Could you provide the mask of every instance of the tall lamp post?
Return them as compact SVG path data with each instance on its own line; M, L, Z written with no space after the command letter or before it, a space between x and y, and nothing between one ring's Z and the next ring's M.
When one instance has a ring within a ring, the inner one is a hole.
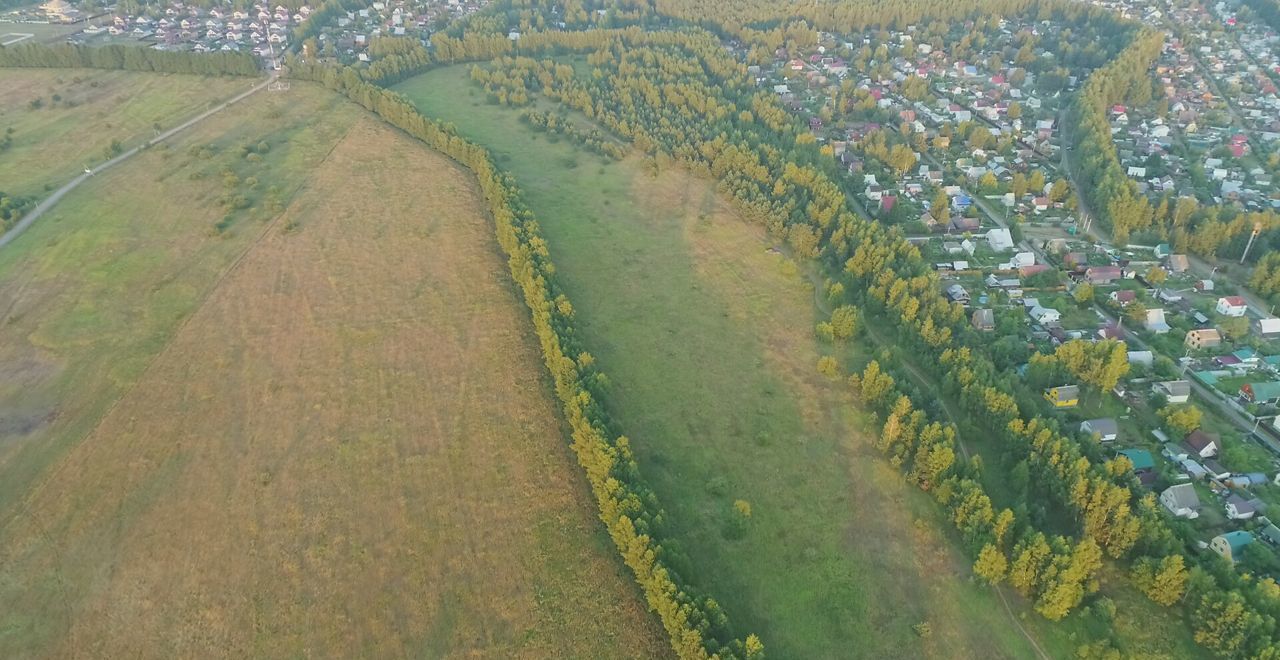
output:
M1261 231L1262 225L1260 222L1256 222L1245 249L1239 263L1243 265L1252 246L1256 238Z

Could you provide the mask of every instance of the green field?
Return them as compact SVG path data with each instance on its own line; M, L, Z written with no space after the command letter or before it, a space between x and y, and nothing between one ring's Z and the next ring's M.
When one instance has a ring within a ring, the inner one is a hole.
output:
M0 134L11 129L11 147L0 152L0 191L21 197L41 197L45 191L61 186L87 168L107 160L107 150L114 140L127 149L154 135L155 127L169 128L257 82L249 79L115 71L0 68Z
M588 346L613 382L609 403L671 516L679 541L693 562L685 571L724 604L740 632L759 632L773 657L1032 657L1034 652L993 592L977 585L930 498L905 484L868 441L876 433L845 392L816 375L813 293L791 263L772 251L762 231L743 222L715 193L712 184L665 163L657 175L636 157L610 164L563 141L553 142L519 122L517 111L483 103L483 94L469 85L465 66L436 70L398 86L428 115L456 124L461 134L492 149L500 165L512 172L543 229ZM723 535L724 518L734 499L748 500L753 510L751 529L741 541ZM912 627L928 623L931 634L921 635Z

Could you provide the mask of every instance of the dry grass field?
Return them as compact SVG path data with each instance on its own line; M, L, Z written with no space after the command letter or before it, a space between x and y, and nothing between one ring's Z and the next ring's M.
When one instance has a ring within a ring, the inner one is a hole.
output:
M581 473L564 443L526 315L510 285L475 188L465 173L437 154L344 105L318 114L342 130L280 214L212 242L245 244L197 307L174 326L120 397L25 493L0 532L0 656L175 657L660 657L667 653L663 637L596 520ZM146 163L120 167L121 178Z
M12 146L0 154L0 190L19 196L41 196L47 186L57 188L86 168L106 160L104 152L115 139L126 149L153 135L155 124L166 129L256 83L251 79L116 71L0 68L0 135L12 128Z

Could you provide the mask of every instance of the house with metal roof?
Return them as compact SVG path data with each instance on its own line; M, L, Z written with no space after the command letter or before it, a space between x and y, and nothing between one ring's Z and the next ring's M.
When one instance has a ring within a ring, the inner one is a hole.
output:
M1264 540L1273 545L1280 545L1280 528L1265 518L1263 518L1265 525L1258 529L1258 533Z
M1230 471L1213 459L1204 459L1202 464L1209 477L1219 480L1224 480L1230 476Z
M1176 380L1172 381L1164 381L1156 383L1153 390L1158 394L1162 395L1170 403L1184 403L1189 400L1191 392L1191 386L1189 381L1183 380Z

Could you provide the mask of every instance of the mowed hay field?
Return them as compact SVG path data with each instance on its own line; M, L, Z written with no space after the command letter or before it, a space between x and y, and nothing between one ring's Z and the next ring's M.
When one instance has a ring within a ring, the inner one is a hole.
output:
M1035 657L1034 651L993 591L974 583L967 560L931 498L905 483L869 442L879 430L858 409L846 390L819 377L814 366L822 352L814 333L813 291L791 262L773 252L763 231L741 219L708 182L666 162L655 177L637 156L609 165L563 140L552 142L519 121L519 111L486 104L469 83L466 67L441 68L398 86L428 115L455 124L461 134L492 148L499 163L513 174L542 227L586 343L614 384L608 402L663 502L691 565L683 568L723 604L740 633L759 632L771 656L785 658L914 657ZM752 509L750 530L738 541L722 532L734 499L748 500ZM927 622L932 634L920 636L913 627Z
M126 657L661 657L668 653L662 635L595 517L585 483L565 444L525 312L510 285L477 192L467 175L449 161L344 103L306 113L316 125L335 121L340 131L279 214L259 223L249 218L211 241L244 244L194 311L180 322L116 403L48 469L10 514L0 535L0 656ZM296 83L289 100L297 105L308 94L332 96Z
M20 197L41 196L47 188L57 188L87 168L106 160L105 151L117 139L125 149L137 145L154 134L154 125L167 129L259 82L255 79L115 71L0 68L0 140L6 130L12 129L10 148L0 152L0 190Z

